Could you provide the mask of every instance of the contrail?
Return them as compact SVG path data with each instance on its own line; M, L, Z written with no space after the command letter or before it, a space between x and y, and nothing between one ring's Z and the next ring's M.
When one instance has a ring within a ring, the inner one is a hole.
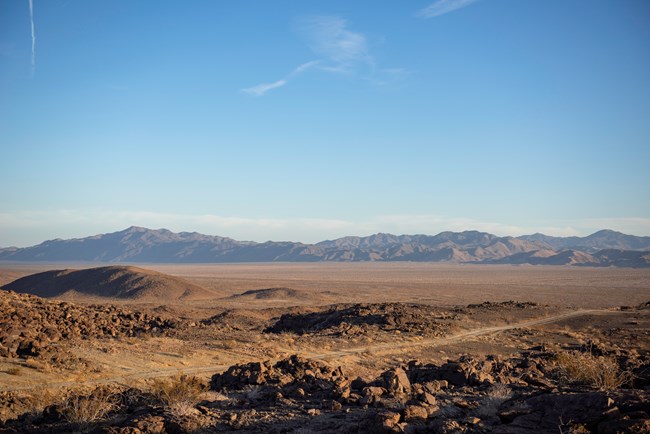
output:
M32 74L34 73L35 69L35 42L36 44L35 28L33 14L33 0L28 0L29 4L30 15L31 27L31 35L32 41L31 56Z

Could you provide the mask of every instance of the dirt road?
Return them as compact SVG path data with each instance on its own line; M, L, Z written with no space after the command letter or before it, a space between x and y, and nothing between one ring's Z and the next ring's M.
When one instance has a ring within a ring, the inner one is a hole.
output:
M375 355L399 351L408 348L423 346L442 346L464 341L469 338L497 333L513 329L530 327L552 323L571 318L588 315L602 315L621 314L621 311L588 309L566 312L551 316L502 325L478 328L446 337L429 338L414 342L385 343L365 345L341 350L318 352L300 352L301 355L314 360L332 360L364 353L371 353ZM30 390L44 387L52 388L88 386L107 384L117 384L128 385L133 383L133 381L151 378L171 376L179 373L190 374L199 374L209 372L215 373L223 371L229 367L225 365L209 365L207 366L184 367L149 370L144 370L124 375L100 379L96 379L80 382L65 381L59 382L52 382L43 385L14 387L7 385L0 386L0 391Z
M519 328L523 328L552 323L569 318L587 315L605 315L615 313L620 313L619 311L601 310L578 310L557 315L498 326L484 327L459 333L451 336L430 338L414 342L386 343L363 346L337 351L333 351L325 353L310 356L311 359L318 360L329 360L352 355L369 352L375 355L390 351L394 351L417 346L442 346L463 341L467 338L497 333L508 330Z

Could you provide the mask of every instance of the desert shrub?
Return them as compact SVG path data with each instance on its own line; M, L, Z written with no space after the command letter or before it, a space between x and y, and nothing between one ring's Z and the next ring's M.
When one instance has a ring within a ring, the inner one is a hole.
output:
M45 372L50 372L52 367L49 363L43 360L37 360L33 358L29 358L24 362L24 366L38 371Z
M263 390L262 386L256 385L251 385L245 390L245 394L244 394L247 400L251 401L255 401L260 399L263 395Z
M231 339L229 340L225 340L218 343L216 345L218 348L228 350L233 350L240 347L240 345L238 341Z
M589 352L571 351L556 354L555 360L560 379L568 383L583 384L591 386L600 390L610 390L620 387L631 379L631 374L626 371L621 371L615 358L604 356L596 356Z
M453 405L444 405L439 408L435 414L435 416L441 419L453 419L460 418L463 414L462 410L456 406L452 404Z
M83 425L106 419L108 415L118 407L118 400L117 396L105 388L98 388L87 395L73 391L68 394L60 407L60 412L69 422L76 423Z
M478 416L482 418L496 417L499 407L506 401L512 397L512 392L509 387L504 384L496 384L488 390L486 395L482 400L477 410Z
M592 431L587 428L584 424L571 424L569 428L569 433L572 434L590 434Z
M17 376L22 374L20 373L22 373L20 368L16 366L15 366L8 368L6 371L7 374Z
M152 382L151 391L162 403L168 406L187 404L193 406L198 403L203 393L207 391L207 385L198 377L181 374L167 379L156 379Z
M565 424L560 417L559 421L558 430L560 434L590 434L592 431L587 428L584 424L576 423L572 421Z

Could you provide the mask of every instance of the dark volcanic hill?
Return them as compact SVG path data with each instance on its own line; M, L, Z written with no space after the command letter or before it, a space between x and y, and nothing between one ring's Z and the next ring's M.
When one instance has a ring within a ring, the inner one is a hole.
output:
M16 280L2 287L2 289L49 298L67 299L100 298L122 299L134 301L153 301L162 303L183 300L210 298L219 295L210 290L176 277L153 271L130 266L110 266L78 270L53 270L30 275Z
M133 226L123 231L84 238L67 240L55 239L32 247L0 249L0 261L68 261L154 263L201 263L354 261L400 261L505 264L650 267L650 237L638 237L608 230L600 231L586 237L554 237L538 234L516 237L501 237L480 231L444 232L434 235L394 235L381 233L365 237L348 237L311 244L292 242L271 242L259 243L185 232L174 233L164 229L154 230Z

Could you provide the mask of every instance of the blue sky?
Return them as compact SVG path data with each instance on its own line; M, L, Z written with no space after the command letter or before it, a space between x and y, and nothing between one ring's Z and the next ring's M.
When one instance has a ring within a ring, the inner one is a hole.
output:
M552 235L586 235L604 227L638 235L650 235L650 3L645 0L462 0L386 1L354 0L232 1L34 0L30 18L30 0L3 0L0 11L0 246L27 246L55 237L69 238L119 230L131 225L200 232L248 240L287 240L311 242L347 235L365 235L378 232L434 234L444 230L478 229L506 236L540 231Z

